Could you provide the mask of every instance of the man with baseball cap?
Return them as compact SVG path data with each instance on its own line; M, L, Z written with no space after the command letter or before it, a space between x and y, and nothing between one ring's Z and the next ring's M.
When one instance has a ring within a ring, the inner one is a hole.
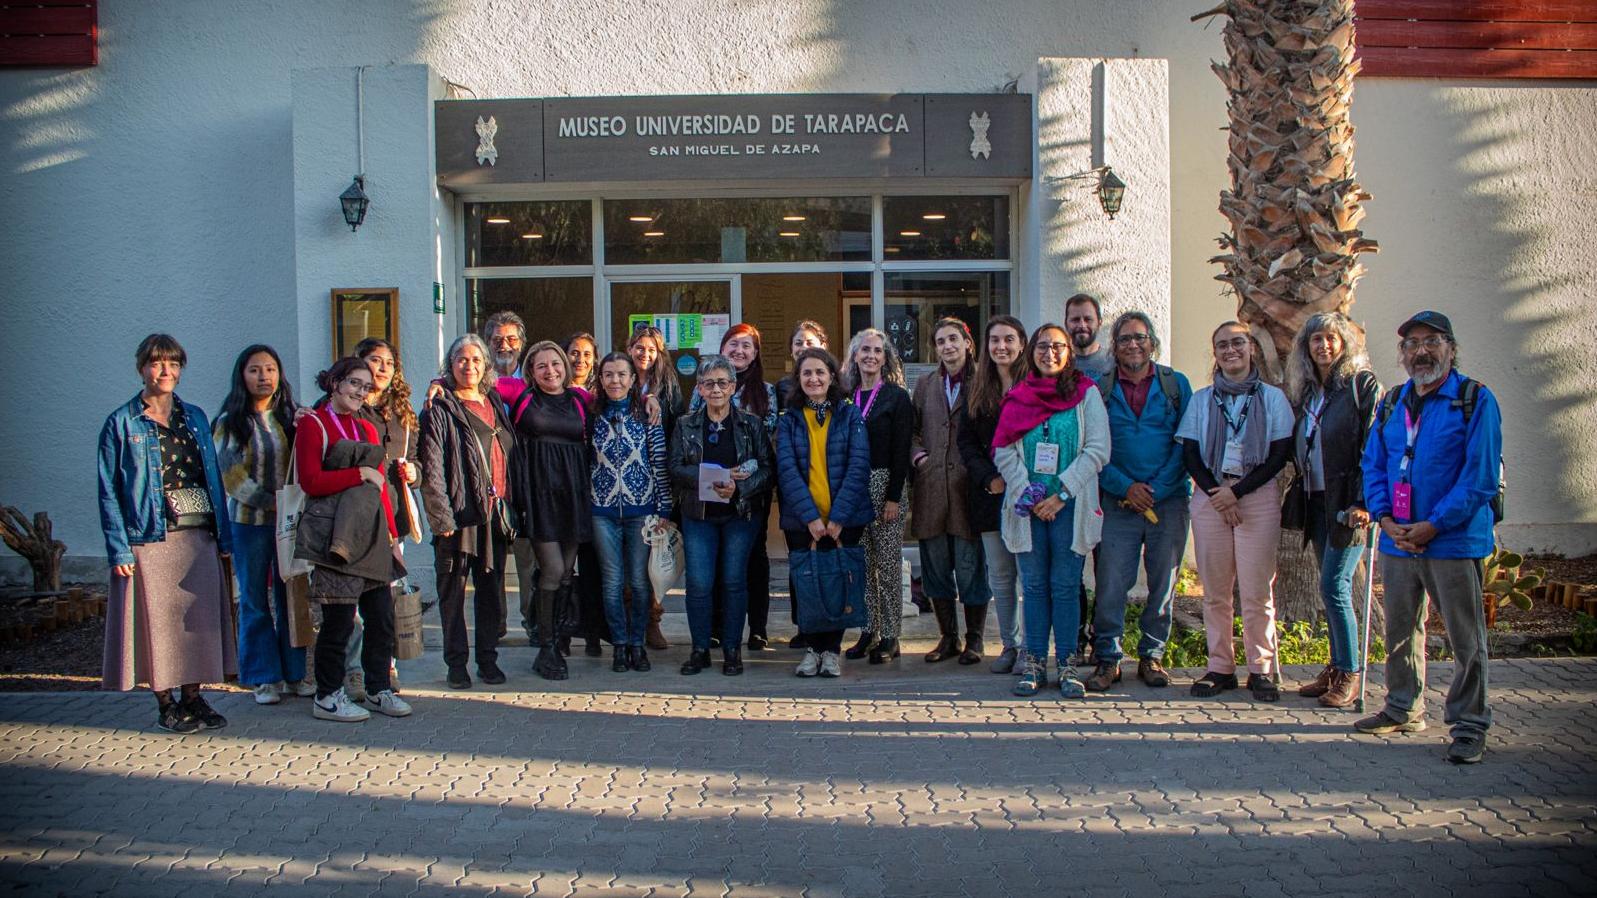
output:
M1363 454L1365 505L1382 530L1379 545L1386 614L1386 699L1384 709L1355 723L1356 730L1370 734L1410 733L1424 730L1422 696L1425 679L1425 614L1427 593L1438 603L1456 661L1444 712L1453 739L1446 758L1457 765L1480 761L1491 717L1487 702L1487 650L1482 588L1483 560L1494 551L1494 508L1501 468L1501 415L1493 393L1456 371L1458 347L1450 319L1436 311L1421 311L1399 326L1401 360L1410 378L1383 398Z

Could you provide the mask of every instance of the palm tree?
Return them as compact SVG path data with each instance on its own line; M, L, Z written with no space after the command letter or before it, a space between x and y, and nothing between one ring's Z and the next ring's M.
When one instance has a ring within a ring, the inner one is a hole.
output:
M1349 312L1357 283L1364 272L1358 254L1379 249L1358 227L1364 215L1363 203L1371 198L1355 180L1350 105L1359 63L1354 54L1354 0L1228 0L1193 20L1222 15L1228 18L1223 34L1229 62L1212 66L1228 90L1230 188L1221 192L1220 207L1231 228L1217 239L1224 252L1210 259L1224 268L1215 278L1229 284L1238 301L1238 319L1268 333L1277 364L1286 357L1295 334L1310 315L1323 311ZM1300 533L1284 530L1279 548L1276 592L1279 614L1284 620L1314 620L1320 615L1316 563L1302 547Z
M1379 248L1357 228L1364 215L1363 202L1371 198L1355 181L1350 103L1359 62L1354 56L1354 0L1229 0L1193 20L1220 15L1229 17L1223 35L1229 61L1213 67L1228 89L1230 189L1221 192L1220 207L1231 228L1217 239L1225 252L1210 259L1224 268L1216 278L1229 284L1238 298L1238 318L1269 333L1278 359L1284 357L1304 319L1318 311L1348 311L1363 268L1357 256Z

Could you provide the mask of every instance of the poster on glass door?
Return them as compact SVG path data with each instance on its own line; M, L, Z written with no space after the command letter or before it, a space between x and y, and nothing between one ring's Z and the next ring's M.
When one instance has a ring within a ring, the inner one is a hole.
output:
M730 326L730 315L725 313L715 314L637 314L628 316L628 333L635 333L640 327L653 326L659 329L664 336L667 351L691 350L704 354L718 352L721 340Z

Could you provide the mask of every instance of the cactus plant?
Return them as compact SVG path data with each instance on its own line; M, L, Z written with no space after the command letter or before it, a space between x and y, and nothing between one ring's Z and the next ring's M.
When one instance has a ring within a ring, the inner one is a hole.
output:
M1527 610L1532 606L1531 592L1541 584L1546 575L1544 568L1537 568L1528 572L1521 571L1525 561L1523 555L1498 547L1486 561L1483 590L1492 608L1499 608L1511 603L1522 610Z

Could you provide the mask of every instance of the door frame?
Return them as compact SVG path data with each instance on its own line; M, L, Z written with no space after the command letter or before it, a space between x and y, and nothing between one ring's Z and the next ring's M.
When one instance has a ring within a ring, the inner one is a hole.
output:
M594 335L600 344L599 349L600 356L615 350L612 344L611 320L613 316L611 302L611 285L635 283L728 283L730 290L730 320L734 323L741 321L742 305L742 274L736 272L717 274L630 273L606 276L596 273L595 280L599 303L596 312L595 329L604 331ZM601 328L599 321L605 322Z

